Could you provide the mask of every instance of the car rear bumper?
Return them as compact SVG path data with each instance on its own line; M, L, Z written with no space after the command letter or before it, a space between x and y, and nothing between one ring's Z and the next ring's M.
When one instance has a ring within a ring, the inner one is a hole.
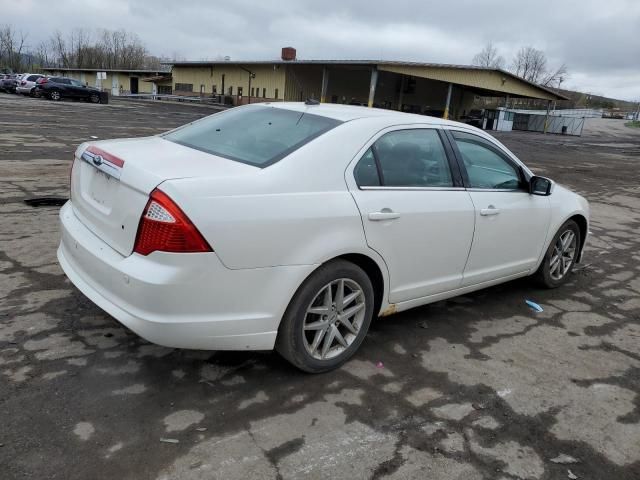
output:
M29 86L19 86L17 87L16 88L16 92L19 93L26 94L31 92L31 90L35 87Z
M77 288L98 306L139 335L151 342L169 347L212 350L267 350L273 348L280 320L295 290L315 267L311 265L232 270L224 267L215 253L200 253L178 254L154 252L147 256L135 254L123 257L90 231L76 216L70 201L61 208L62 239L58 251L58 260L66 275Z

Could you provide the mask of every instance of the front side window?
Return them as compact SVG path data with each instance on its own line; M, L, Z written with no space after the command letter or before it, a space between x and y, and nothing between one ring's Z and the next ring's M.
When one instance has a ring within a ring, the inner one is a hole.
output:
M265 106L254 106L256 107L232 109L206 118L165 134L165 139L185 146L233 160L259 167L265 167L283 158L310 141L342 123L341 121L326 117L297 111Z
M520 189L520 176L516 167L485 140L476 135L454 131L452 133L466 169L470 187L484 189Z
M437 131L433 129L411 129L391 132L384 135L376 141L359 162L354 171L356 181L359 186L417 187L423 188L445 187L453 187L451 172L445 151ZM377 167L375 176L372 172L373 166Z

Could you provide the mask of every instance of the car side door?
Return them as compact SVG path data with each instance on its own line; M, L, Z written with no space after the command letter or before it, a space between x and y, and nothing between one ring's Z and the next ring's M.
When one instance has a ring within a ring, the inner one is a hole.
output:
M73 97L74 93L71 88L70 80L67 78L54 78L54 84L56 84L51 87L59 90L64 97Z
M448 134L459 162L465 185L475 207L475 229L472 247L464 273L463 287L527 273L537 264L547 236L551 214L549 198L530 194L525 170L499 145L484 137L467 131L449 129Z
M69 79L70 83L70 89L73 93L74 96L79 98L83 98L87 97L88 93L88 90L86 86L79 81L74 79Z
M367 244L382 256L389 270L389 302L396 303L425 297L458 288L461 284L463 271L471 245L474 226L474 208L469 195L463 187L461 175L449 145L443 141L443 134L439 129L410 126L381 132L364 147L357 159L347 171L347 182L361 214Z

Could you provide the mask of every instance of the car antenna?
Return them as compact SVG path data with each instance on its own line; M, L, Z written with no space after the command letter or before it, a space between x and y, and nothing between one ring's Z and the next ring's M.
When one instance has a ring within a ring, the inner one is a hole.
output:
M308 98L305 102L305 105L318 105L321 103L317 100L312 98Z

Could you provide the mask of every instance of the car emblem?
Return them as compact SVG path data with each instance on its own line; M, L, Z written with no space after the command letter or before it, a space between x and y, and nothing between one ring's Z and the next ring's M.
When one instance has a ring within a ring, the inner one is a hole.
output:
M102 164L103 163L103 159L102 156L98 155L96 155L93 157L93 161L94 165L98 166Z

